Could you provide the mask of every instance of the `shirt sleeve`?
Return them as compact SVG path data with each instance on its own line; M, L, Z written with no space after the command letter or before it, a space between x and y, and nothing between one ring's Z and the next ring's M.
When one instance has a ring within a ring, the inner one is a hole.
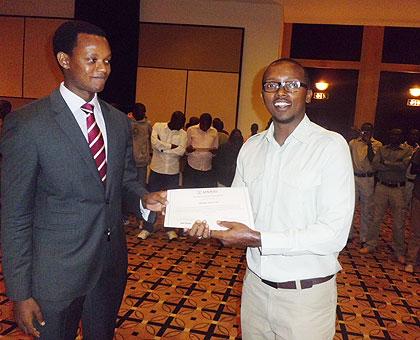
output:
M151 138L151 144L153 149L159 151L161 151L171 149L171 144L169 143L164 142L159 139L159 131L160 125L159 123L155 123L152 129Z
M180 143L176 148L172 149L170 148L164 151L164 153L170 154L174 154L179 156L183 156L185 154L187 141L187 136L184 132L180 137L179 143Z
M318 189L316 206L315 210L316 218L314 223L298 228L291 228L282 232L261 232L261 255L264 256L277 254L287 256L304 255L308 254L327 255L339 252L346 244L353 216L355 195L354 182L350 152L346 142L342 139L333 139L324 152L326 158L322 168L321 182Z

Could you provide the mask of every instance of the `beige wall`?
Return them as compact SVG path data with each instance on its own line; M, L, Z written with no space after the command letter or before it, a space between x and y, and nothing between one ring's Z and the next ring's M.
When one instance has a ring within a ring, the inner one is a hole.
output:
M420 0L313 0L279 0L278 2L283 4L284 8L284 21L288 23L338 24L382 26L420 27Z
M278 4L265 2L257 3L233 1L205 0L141 0L140 21L145 22L153 22L187 24L208 25L239 27L245 28L244 47L240 88L238 126L245 134L249 132L249 127L252 122L257 122L264 127L269 116L262 104L260 97L260 88L259 83L262 69L279 55L279 44L282 27L282 9Z

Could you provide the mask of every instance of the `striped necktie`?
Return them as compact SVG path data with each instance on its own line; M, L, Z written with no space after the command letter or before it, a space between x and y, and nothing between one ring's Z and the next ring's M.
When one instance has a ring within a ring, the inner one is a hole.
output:
M105 146L103 136L95 119L94 112L94 106L86 102L81 108L83 112L85 112L87 116L86 120L87 124L88 137L88 141L91 152L96 164L100 177L101 181L105 184L106 178L107 164L106 159Z

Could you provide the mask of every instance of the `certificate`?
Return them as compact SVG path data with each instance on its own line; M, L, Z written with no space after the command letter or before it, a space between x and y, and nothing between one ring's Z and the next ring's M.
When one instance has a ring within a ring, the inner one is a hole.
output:
M165 214L164 227L177 228L191 228L194 222L198 220L206 220L211 230L222 230L226 229L216 224L216 221L227 221L243 223L254 230L254 224L251 206L247 187L216 187L213 188L179 189L167 191L167 199L168 203Z

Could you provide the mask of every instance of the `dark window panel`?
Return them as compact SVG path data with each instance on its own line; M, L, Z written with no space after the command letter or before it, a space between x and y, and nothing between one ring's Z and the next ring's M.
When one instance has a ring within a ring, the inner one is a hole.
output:
M384 43L382 61L385 63L410 64L420 64L420 28L386 27L384 33Z
M324 69L314 68L307 68L312 84L313 91L317 91L315 88L315 82L322 80L330 83L329 88L325 91L329 97L327 100L318 100L312 99L311 103L307 105L307 113L309 118L314 122L330 130L338 132L347 138L350 127L353 125L356 100L358 77L358 71L352 70Z
M389 142L387 137L389 129L397 127L403 129L406 134L410 128L420 128L420 107L409 107L406 105L408 97L410 99L409 88L420 84L420 74L412 73L381 72L378 98L378 102L375 123L375 127L377 138L385 143Z
M332 60L351 61L360 61L363 32L363 26L337 25L298 24L293 24L291 48L291 58L308 59Z

